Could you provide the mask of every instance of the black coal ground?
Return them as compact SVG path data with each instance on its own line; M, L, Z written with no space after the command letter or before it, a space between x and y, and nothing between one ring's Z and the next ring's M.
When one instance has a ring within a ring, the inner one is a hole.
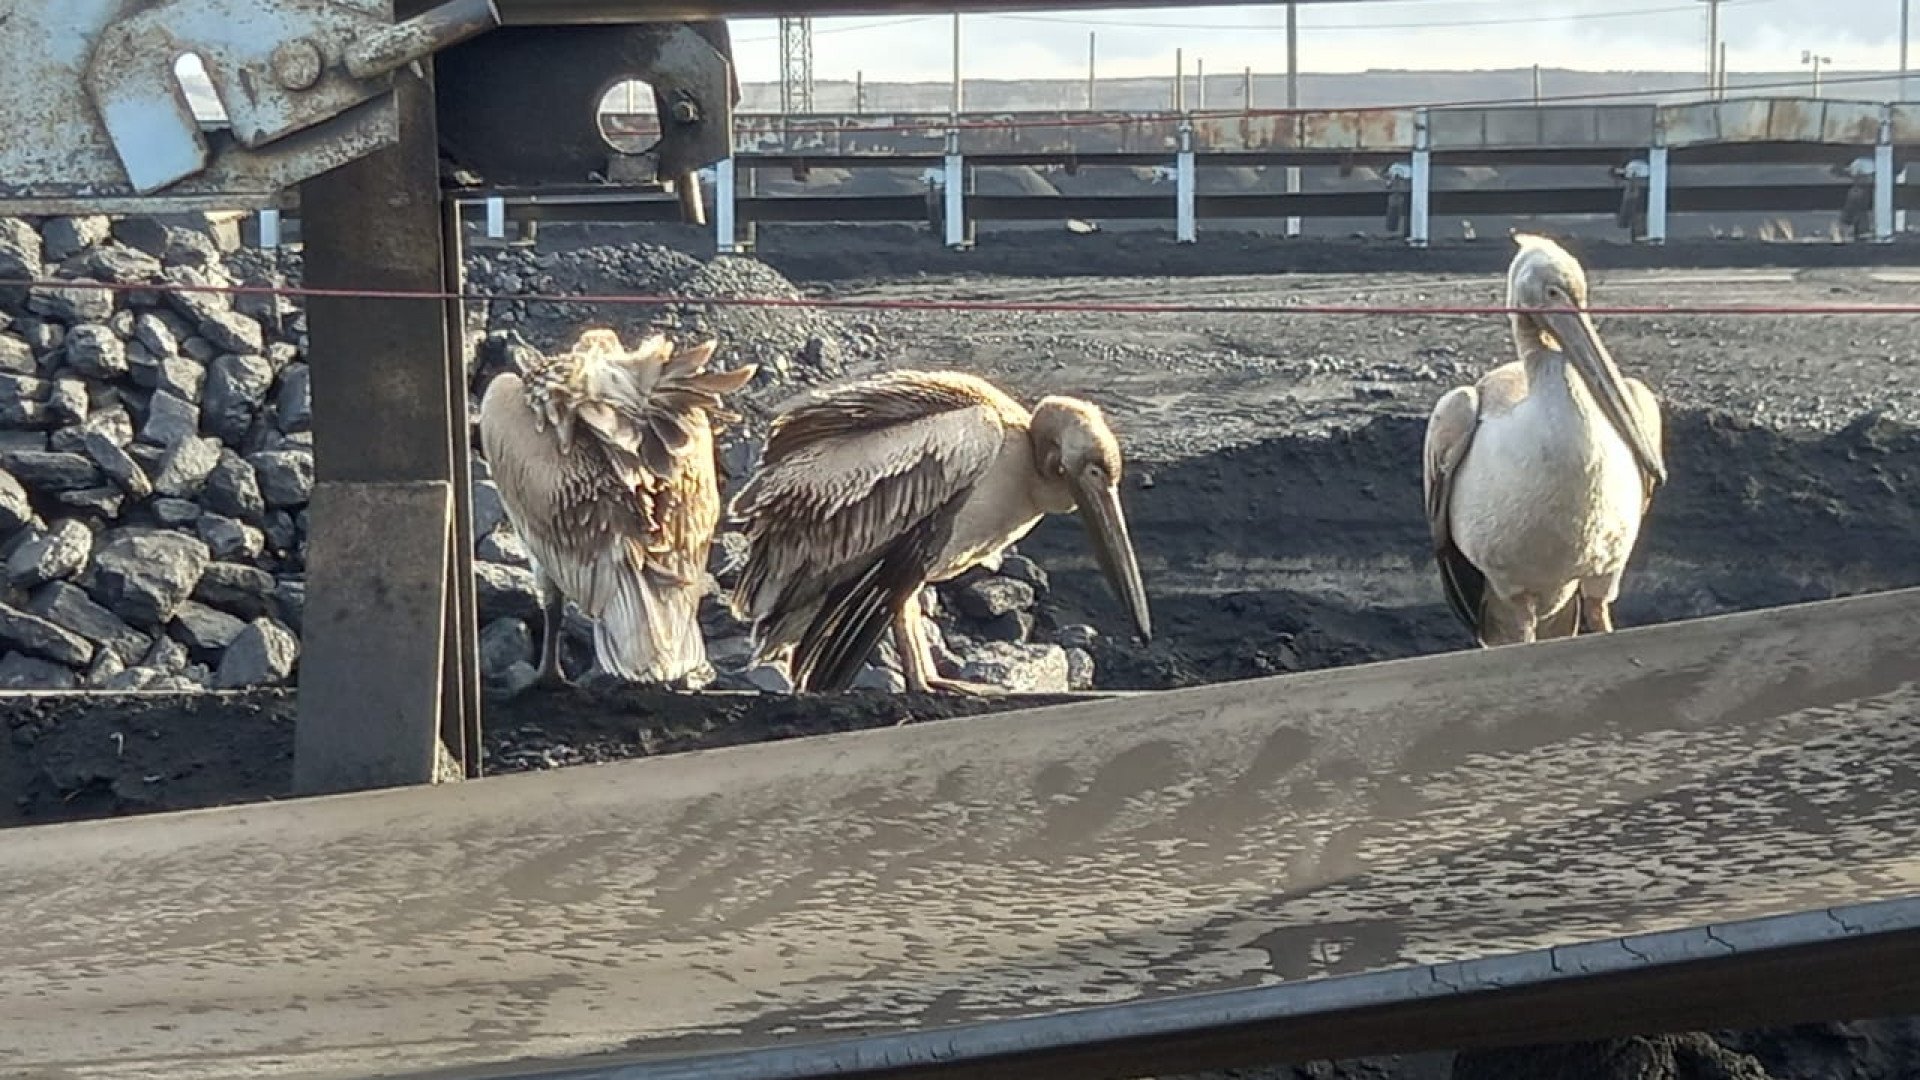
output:
M1155 605L1156 641L1142 648L1120 635L1120 614L1071 519L1045 521L1020 547L1050 570L1053 586L1042 621L1090 624L1113 632L1096 643L1099 685L1112 689L1170 687L1467 648L1467 636L1440 604L1419 509L1419 411L1401 402L1362 420L1296 434L1237 440L1202 452L1143 453L1129 463L1127 506ZM1920 584L1920 436L1905 409L1784 430L1751 422L1736 400L1681 395L1667 421L1674 482L1658 496L1617 613L1625 626ZM0 708L9 738L0 741L0 826L281 798L289 789L294 702L290 693L269 691L221 697L9 698ZM490 771L515 771L845 730L1041 703L1035 699L931 700L866 693L830 700L581 689L488 702L486 749ZM1342 1062L1238 1076L1462 1077L1893 1077L1920 1073L1920 1025L1900 1021L1609 1043L1569 1056L1432 1055L1400 1061ZM1752 377L1805 397L1789 358L1821 347L1819 333L1765 345L1777 359ZM1137 273L1178 274L1159 259L1198 250L1127 238L1097 259L1115 274L1136 245L1156 264ZM1896 249L1828 248L1795 252L1821 266L1900 261ZM858 258L840 249L814 251L820 277L851 277ZM1032 245L1012 243L983 270L1020 269ZM883 244L884 257L863 263L869 275L902 270L903 254ZM1448 256L1479 272L1494 245ZM1232 252L1189 273L1234 273ZM1356 256L1403 270L1406 253ZM772 259L803 279L806 257ZM910 362L951 346L936 334ZM1240 262L1256 262L1259 250L1235 247ZM1637 261L1602 248L1598 260ZM1872 396L1858 376L1853 396Z

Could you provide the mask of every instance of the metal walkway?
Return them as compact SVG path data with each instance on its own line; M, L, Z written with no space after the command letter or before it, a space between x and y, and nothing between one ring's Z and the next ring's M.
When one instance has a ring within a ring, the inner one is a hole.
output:
M8 1076L37 1080L393 1077L791 1078L858 1075L1127 1076L1261 1061L1920 1010L1920 591L1907 591L1511 649L1466 653L1047 709L475 782L123 820L26 828L0 834L0 1056Z

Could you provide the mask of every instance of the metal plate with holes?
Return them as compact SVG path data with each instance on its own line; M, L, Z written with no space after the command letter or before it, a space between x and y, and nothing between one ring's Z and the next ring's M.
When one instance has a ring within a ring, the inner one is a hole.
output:
M1920 1009L1920 962L1860 963L1865 950L1919 960L1920 592L1906 591L1587 637L900 728L460 784L0 833L0 1051L19 1074L193 1080L525 1075L536 1062L610 1080L926 1075L1122 1075L1133 1069L1538 1039L1542 1031L1652 1030Z

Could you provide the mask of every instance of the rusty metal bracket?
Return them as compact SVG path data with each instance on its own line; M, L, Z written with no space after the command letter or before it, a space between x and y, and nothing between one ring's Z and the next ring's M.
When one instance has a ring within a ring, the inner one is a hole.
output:
M259 208L293 184L393 144L397 127L390 99L392 72L499 24L493 0L451 0L395 25L391 0L166 0L132 11L114 0L27 0L9 5L0 23L0 98L8 101L12 131L0 144L0 213L147 213L209 206ZM196 117L180 77L180 61L196 57L227 116L223 126Z
M731 155L733 110L740 98L725 23L653 23L623 26L505 28L450 50L436 57L441 151L459 168L477 175L486 187L531 187L601 182L626 186L658 186L676 191L688 221L705 223L696 172ZM599 106L609 89L628 79L647 83L653 92L659 139L637 153L619 150L602 130Z

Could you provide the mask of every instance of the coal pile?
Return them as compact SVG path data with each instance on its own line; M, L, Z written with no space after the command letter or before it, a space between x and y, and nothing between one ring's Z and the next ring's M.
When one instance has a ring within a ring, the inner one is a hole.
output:
M0 294L0 689L189 690L291 685L297 672L313 447L305 317L293 303L275 294L48 286ZM873 330L810 306L780 273L751 259L724 256L706 262L657 245L631 244L546 253L511 248L474 251L467 266L470 289L496 298L471 305L470 418L489 379L533 351L565 348L586 325L612 325L629 341L656 327L685 342L718 336L717 368L756 362L763 372L736 402L742 415L722 432L720 462L729 495L754 467L770 416L795 393L839 379L850 364L879 357L883 343ZM278 286L300 283L300 253L239 248L233 235L206 223L64 218L0 221L0 277L117 285ZM959 677L1043 694L1092 686L1091 630L1055 627L1039 612L1048 584L1038 565L1011 553L996 573L982 570L926 593L941 667ZM534 575L483 460L474 461L482 667L490 690L511 694L531 683L541 626ZM743 537L726 533L717 539L705 618L716 686L779 693L791 689L779 669L751 664L746 632L721 602L744 553ZM526 296L780 297L788 306L564 302ZM591 668L590 625L575 610L566 624L565 663L576 677ZM904 684L889 642L860 685L894 691Z

